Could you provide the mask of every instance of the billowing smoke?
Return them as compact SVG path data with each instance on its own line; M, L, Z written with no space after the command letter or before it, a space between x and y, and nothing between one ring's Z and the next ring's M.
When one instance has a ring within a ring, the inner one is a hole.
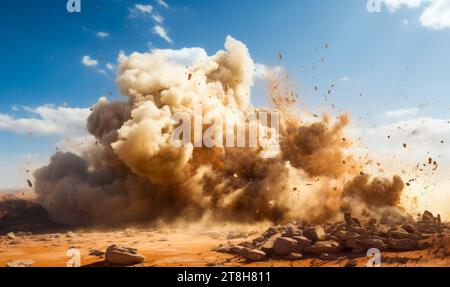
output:
M192 221L211 220L241 222L272 221L276 222L297 218L319 221L333 219L353 200L358 203L358 209L372 210L373 215L379 208L396 206L404 183L396 176L393 183L383 179L374 179L370 184L368 176L360 176L361 166L347 151L352 142L343 134L349 119L343 114L334 122L328 116L315 122L280 106L280 141L269 148L276 151L275 156L268 158L263 155L267 147L230 148L217 146L212 148L195 146L192 134L192 143L176 146L174 134L179 124L172 116L182 111L193 117L213 114L215 119L236 117L236 114L263 110L251 106L251 91L256 67L245 45L231 37L227 37L224 50L210 57L200 48L176 50L155 50L150 53L135 53L122 58L116 82L122 94L128 97L128 102L110 102L103 98L95 105L87 123L87 129L98 141L81 155L70 153L56 153L48 164L35 172L37 197L56 221L71 224L112 224L132 222L171 222L179 220ZM225 135L217 133L213 137L220 142L225 142ZM245 132L248 137L250 127L247 122ZM196 105L201 105L201 110L195 109ZM203 123L203 128L210 126Z

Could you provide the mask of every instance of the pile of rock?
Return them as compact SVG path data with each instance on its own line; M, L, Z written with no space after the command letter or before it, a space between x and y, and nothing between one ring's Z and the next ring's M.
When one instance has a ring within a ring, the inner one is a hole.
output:
M291 260L301 259L305 256L326 259L333 259L344 253L365 254L369 248L376 248L382 251L408 251L417 250L429 247L429 239L431 235L449 231L447 226L441 223L440 216L435 217L427 210L418 221L413 221L411 217L393 218L382 218L379 223L376 219L359 220L346 213L343 221L334 223L325 223L321 225L311 225L304 221L293 222L268 228L261 236L255 238L251 241L242 242L237 245L221 246L214 251L230 253L254 261L259 261L268 258L281 258Z

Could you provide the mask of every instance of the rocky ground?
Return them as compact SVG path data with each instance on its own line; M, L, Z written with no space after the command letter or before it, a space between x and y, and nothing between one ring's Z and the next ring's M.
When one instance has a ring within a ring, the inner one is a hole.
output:
M110 229L73 229L52 223L43 209L35 203L17 198L7 198L0 203L0 266L18 267L27 266L67 266L68 262L73 266L77 266L71 251L79 251L80 266L300 266L366 266L368 259L366 253L369 248L380 249L382 266L450 266L450 225L440 222L440 216L435 217L426 211L419 220L414 221L410 218L384 218L378 222L374 219L360 220L347 213L341 222L314 225L301 221L277 226L259 225L243 226L229 225L193 226L178 228L159 228L142 226Z
M450 225L442 223L439 215L435 218L432 213L426 211L419 220L413 221L410 217L382 218L380 222L374 219L369 219L364 222L346 213L342 222L330 223L319 225L311 225L304 221L292 222L282 225L269 227L262 235L248 241L243 241L236 245L234 244L219 246L215 251L233 254L249 261L264 261L268 259L291 260L301 260L305 258L314 258L326 260L337 260L352 257L362 257L367 255L368 251L373 248L378 249L381 253L414 251L427 250L432 251L435 256L445 260L450 259Z

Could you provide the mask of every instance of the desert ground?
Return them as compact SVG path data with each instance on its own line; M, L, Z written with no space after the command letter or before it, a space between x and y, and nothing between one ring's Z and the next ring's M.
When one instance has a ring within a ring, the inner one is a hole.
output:
M103 251L109 246L113 244L136 248L141 255L145 256L145 262L136 266L160 267L167 266L242 266L323 267L366 266L369 257L357 256L350 254L341 254L338 258L331 260L325 260L314 258L307 258L299 260L279 260L271 259L258 262L251 262L230 254L220 253L212 250L220 245L237 244L244 238L228 239L229 233L225 231L207 230L160 229L144 228L127 228L127 229L95 231L78 230L62 233L53 233L34 235L16 235L14 239L4 236L0 237L0 266L6 266L8 262L17 260L22 261L32 261L32 267L65 267L67 262L70 258L66 256L66 251L71 248L78 248L81 252L81 266L105 266L103 256L88 255L92 249ZM442 256L435 248L417 251L405 252L382 252L382 266L450 266L450 256ZM249 239L257 237L256 230L250 232ZM447 236L447 248L450 247L450 241Z
M141 225L114 227L71 228L54 223L42 207L27 196L13 196L0 197L0 267L66 267L71 257L67 255L67 251L73 249L79 250L79 265L88 267L117 266L164 267L217 266L231 267L235 266L314 267L364 267L370 258L365 255L369 246L381 246L381 266L450 266L450 224L440 221L440 217L426 212L419 218L408 223L395 223L395 217L387 223L357 219L348 214L339 222L328 222L318 225L300 221L276 225L268 223L242 225L226 223L203 223L179 224L170 226L163 224L157 226ZM115 259L121 262L138 259L139 263L121 264L111 264L112 260L108 260L107 248L115 245L126 248L117 250ZM341 247L335 250L326 245L338 241ZM392 249L403 249L402 252L393 252ZM267 255L260 256L262 249ZM298 256L299 247L303 252ZM297 258L290 258L294 253Z

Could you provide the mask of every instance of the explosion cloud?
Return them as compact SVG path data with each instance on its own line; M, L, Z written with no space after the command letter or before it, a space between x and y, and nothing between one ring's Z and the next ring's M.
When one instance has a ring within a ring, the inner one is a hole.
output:
M360 176L361 166L352 156L347 154L351 141L344 136L344 130L349 121L347 115L341 115L336 122L325 116L322 120L306 124L299 115L281 107L280 140L274 148L277 152L274 158L263 157L265 147L230 148L226 147L197 147L193 143L177 146L173 135L179 123L173 120L175 113L184 112L194 117L210 114L231 119L238 113L268 110L251 107L251 89L255 72L255 65L245 45L231 37L227 37L224 50L210 57L203 49L155 50L150 53L135 53L122 58L116 80L119 90L128 98L128 102L110 102L103 98L95 105L87 123L87 129L98 141L81 155L70 153L56 153L48 164L35 172L37 198L49 212L53 220L68 224L113 224L133 222L217 220L246 223L269 220L275 222L301 218L318 221L334 219L345 208L351 207L348 202L358 202L358 210L369 210L374 215L381 215L376 211L385 207L396 208L404 184L398 176L393 182L383 179L375 179L369 183L369 175ZM216 140L224 141L224 135L215 134ZM202 106L201 112L195 109L196 104ZM245 133L249 133L249 125L245 125Z

